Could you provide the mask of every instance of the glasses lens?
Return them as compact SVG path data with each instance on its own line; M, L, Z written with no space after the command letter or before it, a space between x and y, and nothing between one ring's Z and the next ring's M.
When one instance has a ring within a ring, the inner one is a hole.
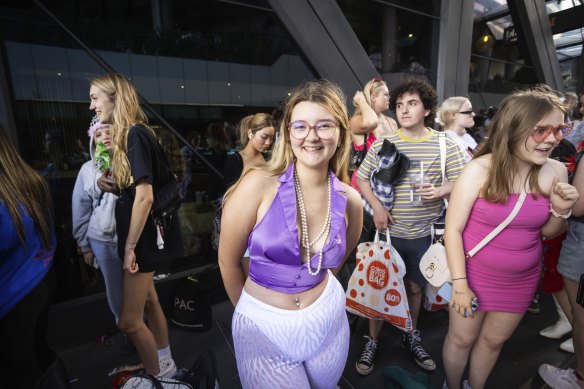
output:
M335 123L328 121L320 121L322 122L318 122L315 126L317 134L321 139L327 139L333 136L337 126Z
M299 139L303 139L308 134L309 128L308 124L306 122L302 121L296 121L289 124L289 130L291 135L295 138Z

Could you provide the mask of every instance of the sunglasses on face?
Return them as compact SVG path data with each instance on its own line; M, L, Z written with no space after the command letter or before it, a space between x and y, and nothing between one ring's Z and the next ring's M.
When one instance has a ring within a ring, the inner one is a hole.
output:
M538 143L542 142L549 137L549 135L553 133L555 138L559 143L564 137L570 133L573 127L573 123L564 123L556 126L549 125L543 126L536 126L531 133L531 137Z
M315 129L314 130L317 136L321 139L327 139L331 138L334 134L338 126L335 122L328 120L324 120L318 121L315 125L311 125L306 122L307 121L300 120L289 123L288 128L292 137L296 139L301 140L305 139L308 135L311 129Z

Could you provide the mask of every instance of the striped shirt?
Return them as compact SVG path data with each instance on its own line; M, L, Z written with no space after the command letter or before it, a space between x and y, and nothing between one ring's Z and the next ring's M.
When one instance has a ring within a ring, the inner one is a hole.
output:
M412 204L411 200L410 177L420 174L422 167L425 182L429 182L436 186L441 186L442 180L440 162L440 149L438 135L434 130L428 128L429 134L422 138L409 138L400 130L396 133L386 137L382 137L372 144L357 173L358 177L365 181L369 181L372 173L379 163L378 153L385 138L396 145L399 151L410 158L410 167L402 180L395 188L393 207L391 213L395 223L389 226L390 234L395 237L409 239L415 239L430 235L431 227L441 214L442 199L424 200L423 205ZM457 145L450 138L446 137L446 162L445 171L447 181L456 181L464 165L464 158Z

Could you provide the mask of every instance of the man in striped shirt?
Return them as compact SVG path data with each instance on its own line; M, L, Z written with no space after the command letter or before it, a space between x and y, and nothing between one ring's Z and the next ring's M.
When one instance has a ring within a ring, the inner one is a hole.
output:
M413 330L403 335L403 345L412 355L416 363L425 370L435 370L436 366L421 344L420 333L416 328L422 300L423 289L427 282L419 270L419 261L431 244L431 227L441 214L443 198L448 197L456 180L464 165L464 159L457 145L446 136L446 162L445 171L447 183L442 185L440 158L440 147L437 133L428 126L432 125L436 111L437 95L433 88L425 82L415 80L397 86L391 93L391 101L401 128L396 133L379 139L373 143L359 169L357 183L365 200L373 210L373 220L376 228L380 230L388 228L392 239L392 244L402 257L406 265L407 272L405 277L406 291L412 319ZM403 179L396 185L392 211L387 210L373 193L370 183L371 174L377 166L379 161L378 153L385 138L410 159L410 166ZM363 370L368 366L372 369L379 334L383 322L371 320L369 326L370 338L357 365L357 371ZM424 177L420 189L411 189L410 182L416 177ZM422 196L421 204L413 201L416 196Z

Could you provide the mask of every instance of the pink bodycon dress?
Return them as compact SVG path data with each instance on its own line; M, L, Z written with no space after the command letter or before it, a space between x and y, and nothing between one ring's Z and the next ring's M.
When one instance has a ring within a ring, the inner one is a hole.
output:
M479 311L525 313L532 300L540 278L542 253L541 228L549 218L549 199L541 195L534 199L531 194L528 194L521 209L511 223L473 257L466 260L466 269L469 286L478 298ZM505 204L491 203L479 197L474 204L462 236L465 253L472 249L510 214L518 199L519 194L511 194Z

